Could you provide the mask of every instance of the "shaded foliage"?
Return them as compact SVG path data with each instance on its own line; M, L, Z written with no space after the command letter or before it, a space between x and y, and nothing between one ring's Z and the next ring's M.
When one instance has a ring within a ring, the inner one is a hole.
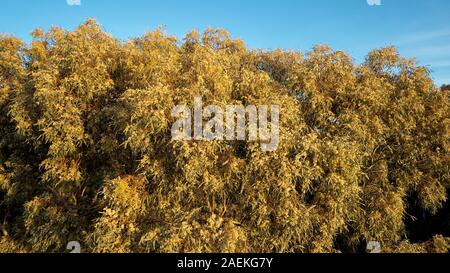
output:
M36 30L31 44L27 45L14 37L0 36L0 252L61 252L69 241L80 241L84 251L103 252L354 252L363 250L366 241L380 241L385 252L447 252L450 246L448 196L450 185L450 111L448 94L439 90L431 80L427 69L399 56L395 48L376 49L368 54L365 63L358 65L345 53L320 45L304 55L299 52L248 50L242 41L232 39L224 30L208 29L202 34L191 32L182 42L158 30L123 43L104 32L95 21L89 20L73 31L54 28L47 32ZM281 105L280 146L276 152L262 153L257 143L223 141L205 142L180 142L171 139L172 107L182 104L191 105L195 96L202 96L205 104Z

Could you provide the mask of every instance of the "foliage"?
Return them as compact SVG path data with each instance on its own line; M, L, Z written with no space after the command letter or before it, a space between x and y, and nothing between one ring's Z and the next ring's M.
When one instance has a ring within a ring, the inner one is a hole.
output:
M395 48L384 48L371 51L362 65L356 65L348 54L319 44L304 56L301 52L248 50L242 40L234 40L224 30L208 29L203 34L193 31L182 41L167 35L160 29L124 43L104 32L95 21L89 20L73 31L54 28L47 32L37 29L29 46L14 37L0 36L0 219L1 223L0 252L62 252L69 241L80 241L84 251L107 252L357 252L368 241L380 241L385 252L447 252L450 245L450 213L446 205L450 183L450 112L448 95L433 84L427 69L399 56ZM183 142L171 140L172 108L180 104L192 105L195 96L202 96L205 104L281 105L280 146L276 152L262 153L257 143L237 141ZM440 227L420 241L411 241L415 235L410 228L425 215L440 215Z

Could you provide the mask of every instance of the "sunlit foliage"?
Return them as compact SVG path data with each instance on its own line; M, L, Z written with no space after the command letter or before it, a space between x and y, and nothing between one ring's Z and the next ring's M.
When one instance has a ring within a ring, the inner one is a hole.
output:
M358 252L368 241L380 241L385 252L448 252L450 245L450 213L446 207L450 185L450 119L449 94L434 85L427 69L399 56L395 48L376 49L368 54L365 62L359 66L345 53L319 44L306 54L284 50L267 51L249 50L241 40L233 40L225 30L207 29L203 34L193 31L182 40L167 35L160 29L124 43L104 32L95 21L89 20L72 31L54 28L47 32L39 29L33 32L34 40L28 45L13 37L0 35L0 252L63 252L68 241L79 241L84 252ZM258 143L238 141L175 141L171 139L172 107L182 104L192 105L195 96L202 96L204 104L227 105L277 105L281 106L279 150L268 153L261 152ZM409 228L424 214L440 216L441 229L418 242Z

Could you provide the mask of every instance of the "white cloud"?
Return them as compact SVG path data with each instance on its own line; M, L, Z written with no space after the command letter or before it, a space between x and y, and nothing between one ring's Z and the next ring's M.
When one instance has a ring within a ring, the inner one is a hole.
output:
M81 0L66 0L67 4L70 6L80 6L81 4Z

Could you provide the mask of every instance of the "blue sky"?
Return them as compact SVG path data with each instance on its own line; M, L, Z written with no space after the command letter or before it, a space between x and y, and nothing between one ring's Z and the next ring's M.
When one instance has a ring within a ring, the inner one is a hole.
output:
M432 75L438 85L450 82L450 0L381 0L381 5L369 5L366 0L172 0L1 0L0 33L8 33L29 41L29 33L36 27L48 28L52 24L72 29L87 18L94 17L102 24L106 31L123 40L141 35L145 32L163 26L169 34L173 34L181 38L192 29L204 30L208 26L224 28L230 31L233 37L244 39L250 48L272 49L279 48L306 51L316 44L321 43L329 44L335 49L344 50L353 56L356 62L361 62L366 54L372 49L388 45L396 45L404 56L417 58L420 64L429 66L433 71ZM81 5L69 5L66 1L81 1Z

